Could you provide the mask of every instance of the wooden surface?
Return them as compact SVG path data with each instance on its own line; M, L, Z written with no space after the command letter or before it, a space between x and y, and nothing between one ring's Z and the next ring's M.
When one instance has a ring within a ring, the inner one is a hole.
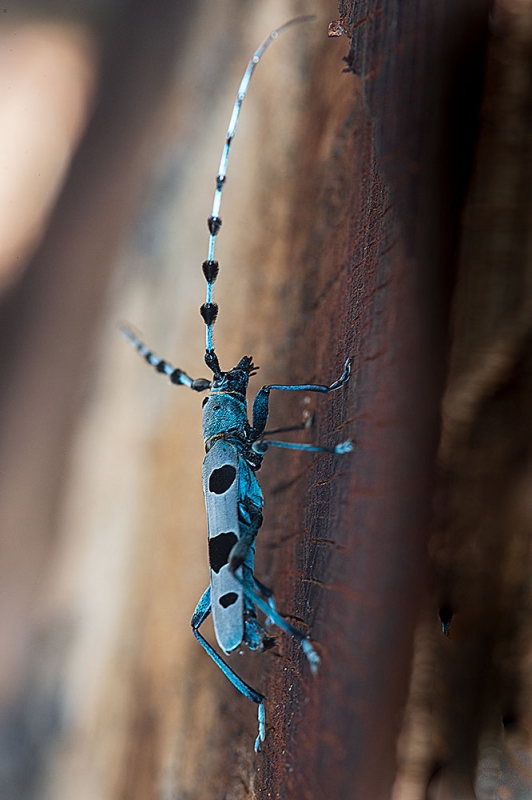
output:
M40 249L2 308L2 500L7 632L14 644L3 663L1 797L91 800L280 798L382 800L526 797L528 752L529 684L527 673L529 520L528 303L529 7L524 0L501 3L491 18L488 0L405 0L256 4L227 0L214 4L131 3L99 26L104 56L97 105ZM266 694L267 738L258 757L252 751L257 712L221 675L193 638L188 621L208 579L201 477L201 404L192 392L169 386L116 335L116 321L127 318L159 354L198 378L202 369L203 325L198 312L214 178L236 87L250 53L273 27L300 13L316 12L317 22L290 30L269 50L254 77L229 163L219 243L217 347L224 369L249 353L261 367L252 390L267 382L333 381L350 355L354 374L347 388L329 397L272 397L271 425L298 423L305 408L316 415L308 440L332 444L351 436L357 447L348 457L270 451L260 474L267 504L257 550L257 576L274 588L279 609L313 636L323 665L314 679L297 645L281 634L274 650L231 657L240 675ZM454 615L448 639L441 633L437 610ZM326 38L327 24L336 18L340 38Z

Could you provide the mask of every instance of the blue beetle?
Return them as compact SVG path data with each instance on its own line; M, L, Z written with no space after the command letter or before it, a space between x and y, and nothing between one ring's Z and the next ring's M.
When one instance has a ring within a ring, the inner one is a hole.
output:
M203 402L203 422L202 429L206 452L202 473L208 525L210 584L199 601L191 621L193 633L206 651L238 691L258 705L258 734L254 745L257 752L265 736L264 697L240 678L203 636L198 629L212 612L216 639L222 651L228 655L244 643L252 650L264 650L276 642L257 620L256 608L262 609L268 620L299 640L313 672L317 671L320 659L308 637L285 620L276 610L272 591L254 577L255 540L262 522L263 495L256 476L269 446L315 452L346 453L352 450L351 441L345 441L333 448L270 440L266 428L269 410L269 398L271 390L329 393L342 387L349 380L351 361L347 360L340 378L332 384L268 385L262 387L254 398L250 424L246 397L249 379L257 370L251 357L245 356L230 371L222 371L213 344L213 328L219 308L212 300L213 286L219 271L218 262L214 260L215 241L221 226L220 209L229 152L236 129L241 107L254 69L267 47L288 27L314 17L301 17L292 20L271 33L253 55L242 79L232 113L217 177L211 215L208 219L209 237L208 257L202 266L207 285L206 302L199 308L206 326L205 363L213 374L212 379L194 379L158 356L141 341L130 327L123 325L121 329L126 338L156 371L168 376L173 384L186 386L197 392L209 391Z

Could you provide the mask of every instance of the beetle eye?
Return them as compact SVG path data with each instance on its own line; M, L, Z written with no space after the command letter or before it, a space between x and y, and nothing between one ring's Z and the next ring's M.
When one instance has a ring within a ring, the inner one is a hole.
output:
M202 402L202 409L208 401L209 398L207 397L205 397Z

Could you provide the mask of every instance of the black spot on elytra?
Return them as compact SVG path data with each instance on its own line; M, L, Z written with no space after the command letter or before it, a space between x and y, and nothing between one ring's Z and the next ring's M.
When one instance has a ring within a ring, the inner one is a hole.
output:
M209 477L209 492L220 495L226 492L231 486L235 480L236 476L236 470L234 466L227 464L219 468L214 470Z
M211 569L217 574L220 572L221 568L228 563L229 555L238 538L234 532L225 532L209 539L209 561Z
M238 596L235 592L229 592L222 596L219 600L220 605L224 608L227 608L237 602Z

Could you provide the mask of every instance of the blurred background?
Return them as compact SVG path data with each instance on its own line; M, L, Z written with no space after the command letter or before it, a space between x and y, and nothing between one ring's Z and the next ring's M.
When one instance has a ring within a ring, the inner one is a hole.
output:
M532 1L528 0L357 0L218 0L16 1L0 5L0 796L9 800L81 800L293 798L452 800L532 797L530 536L532 527L531 330ZM327 398L275 397L271 426L299 423L304 409L316 414L305 440L333 444L351 436L357 448L349 457L271 452L260 473L267 506L257 548L257 576L275 589L279 609L313 636L323 661L315 680L296 645L281 634L272 652L231 656L236 670L267 696L267 739L259 756L253 754L257 709L237 694L196 643L188 622L208 579L205 515L201 487L201 402L148 367L117 333L118 322L128 320L158 354L196 377L208 375L203 365L204 326L199 315L214 181L236 90L250 55L271 30L296 15L313 13L316 21L289 29L268 50L254 76L229 161L218 253L216 346L224 369L250 353L261 367L251 391L268 382L332 382L349 355L354 374L347 389Z

